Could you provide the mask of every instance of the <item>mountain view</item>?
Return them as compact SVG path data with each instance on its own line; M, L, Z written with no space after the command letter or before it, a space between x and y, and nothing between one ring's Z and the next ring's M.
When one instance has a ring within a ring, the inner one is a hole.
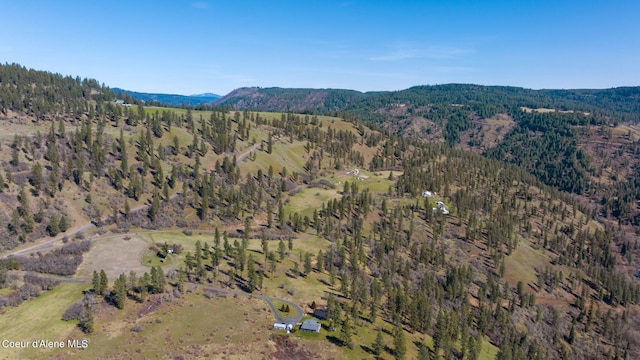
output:
M640 79L634 65L640 60L635 4L604 5L589 0L584 3L487 4L425 2L288 4L274 3L113 3L108 6L57 4L5 4L7 27L17 30L0 46L0 195L0 359L500 359L640 359ZM29 19L29 29L15 21Z
M122 97L122 100L128 103L134 102L134 100L140 101L151 104L159 104L175 106L196 106L205 103L217 100L220 96L212 93L208 93L185 96L186 95L158 94L144 93L125 90L118 88L113 88L112 91L120 97Z

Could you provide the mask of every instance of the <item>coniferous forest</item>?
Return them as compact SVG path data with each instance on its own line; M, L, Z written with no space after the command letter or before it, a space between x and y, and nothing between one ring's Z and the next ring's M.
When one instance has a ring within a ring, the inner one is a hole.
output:
M183 108L151 106L127 94L117 94L96 80L69 77L5 63L0 71L0 309L16 311L73 279L86 282L65 310L54 317L98 344L115 315L135 308L137 319L189 299L197 286L267 296L275 313L286 319L297 305L309 318L316 308L325 309L320 337L276 334L275 351L260 355L270 359L284 345L296 358L323 358L314 343L329 348L335 358L504 359L632 359L640 357L640 284L635 274L640 267L640 210L639 129L640 90L634 87L603 90L540 90L455 84L376 93L326 89L241 89L211 103ZM150 237L135 265L145 270L121 267L116 273L90 267L102 242L111 237L151 236L173 230L174 238ZM136 335L181 320L164 318L131 328ZM212 353L198 353L176 344L177 351L195 357ZM217 295L201 291L213 303Z

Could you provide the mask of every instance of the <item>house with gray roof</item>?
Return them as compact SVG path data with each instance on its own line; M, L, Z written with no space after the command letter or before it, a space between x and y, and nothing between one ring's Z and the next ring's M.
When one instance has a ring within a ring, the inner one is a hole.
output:
M300 328L300 330L306 331L319 333L322 325L314 320L310 319L311 320L305 320L302 324Z

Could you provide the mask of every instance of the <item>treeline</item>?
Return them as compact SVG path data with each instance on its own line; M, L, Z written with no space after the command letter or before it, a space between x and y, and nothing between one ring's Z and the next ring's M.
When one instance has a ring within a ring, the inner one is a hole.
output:
M378 122L390 119L379 111L403 104L410 115L417 115L434 104L448 106L452 104L468 106L472 110L486 119L498 113L516 114L522 106L533 108L548 108L592 113L600 118L609 118L612 122L621 121L639 121L640 88L634 87L626 87L598 90L535 90L504 86L485 86L466 84L444 84L446 85L418 86L404 90L361 93L355 91L335 89L300 89L262 88L242 89L220 100L216 104L242 110L275 111L307 111L313 113L334 115L340 113L347 113L358 116L362 120L368 122Z
M17 64L7 64L0 64L0 112L4 114L8 111L14 111L23 112L38 119L42 119L54 113L80 115L87 109L90 100L99 101L108 101L114 99L114 94L95 80L77 77L64 76L44 71L39 71L26 68Z

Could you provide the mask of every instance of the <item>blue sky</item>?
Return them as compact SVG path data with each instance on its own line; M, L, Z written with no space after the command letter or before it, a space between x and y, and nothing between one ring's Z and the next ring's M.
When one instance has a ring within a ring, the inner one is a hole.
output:
M397 90L424 84L465 83L520 86L530 88L599 88L640 85L640 2L634 0L478 1L277 1L60 1L0 0L2 12L0 51L0 63L18 63L30 68L95 79L109 86L138 91L186 94L213 92L223 95L236 88L246 86L279 87L342 88L369 91Z

